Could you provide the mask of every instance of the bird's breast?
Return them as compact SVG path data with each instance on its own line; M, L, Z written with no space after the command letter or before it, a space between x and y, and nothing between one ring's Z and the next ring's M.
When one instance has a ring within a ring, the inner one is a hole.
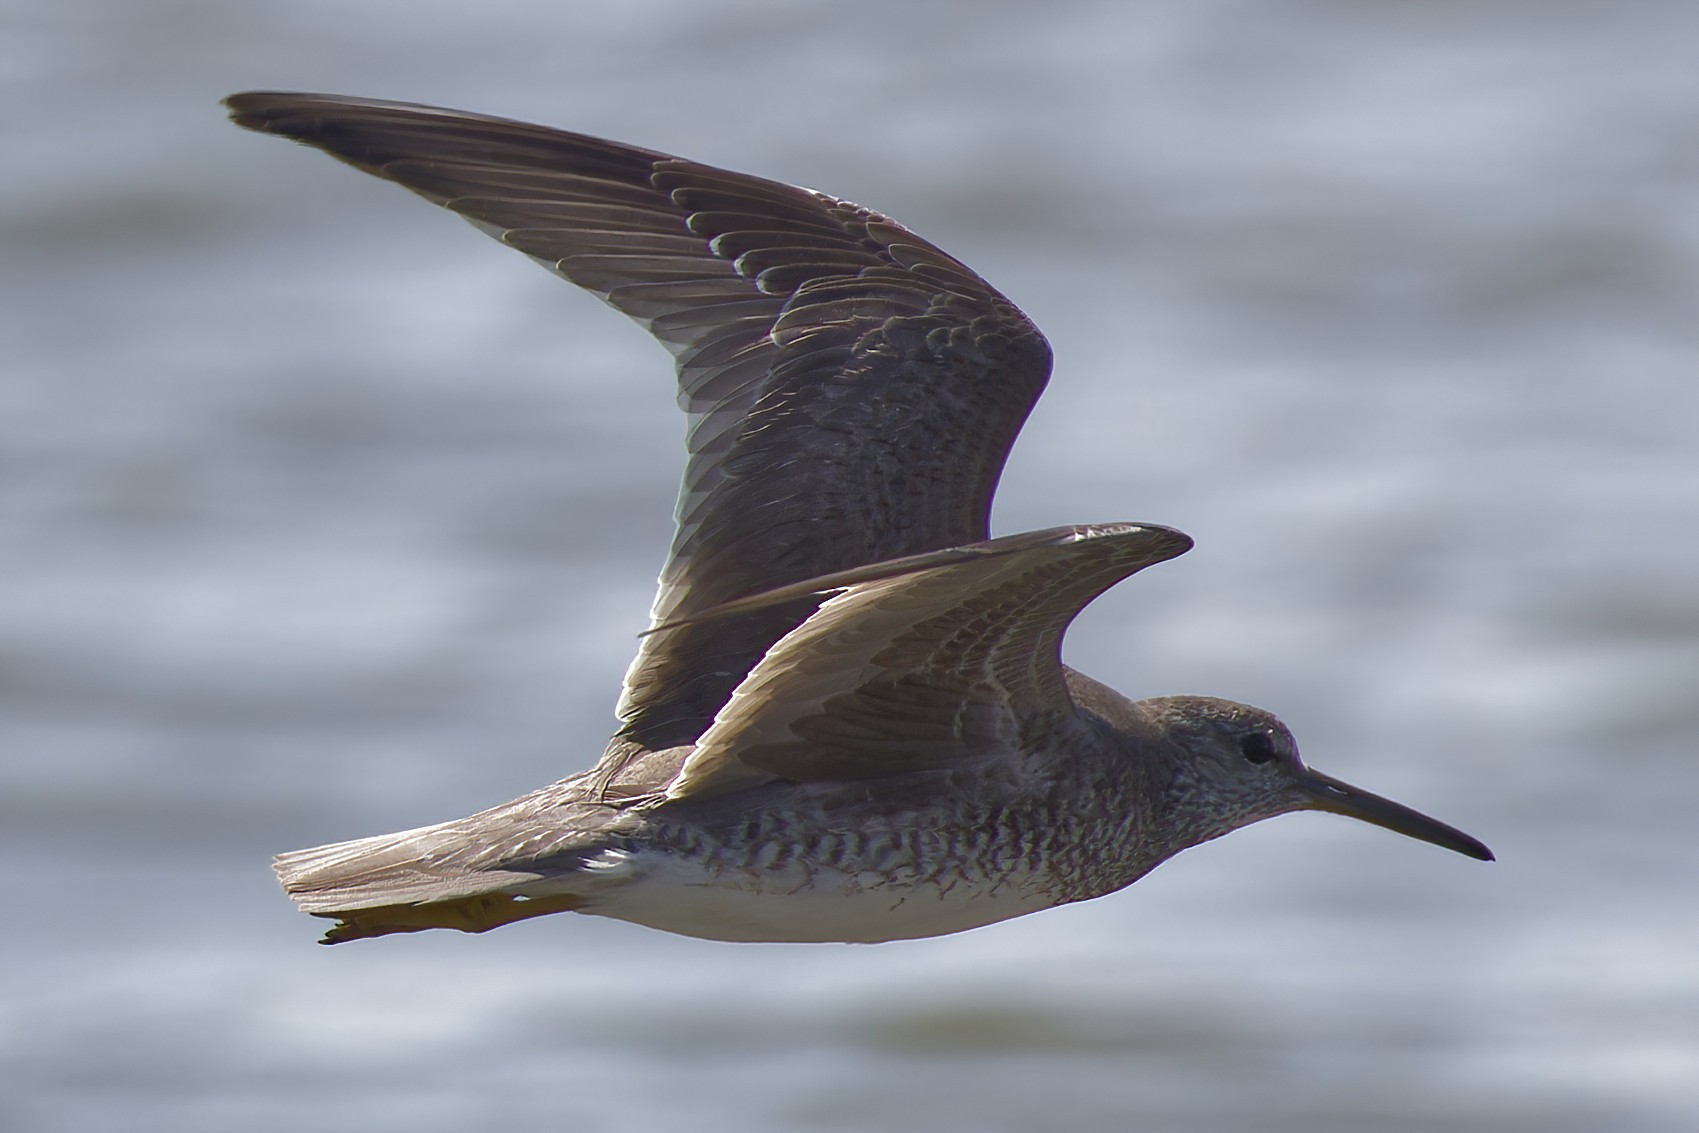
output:
M872 942L937 936L983 926L1122 887L1138 875L1126 871L1106 829L1057 813L990 811L963 822L916 814L901 822L831 825L814 816L795 822L770 813L728 829L673 826L605 855L596 865L601 879L583 912L614 917L685 935L731 941Z

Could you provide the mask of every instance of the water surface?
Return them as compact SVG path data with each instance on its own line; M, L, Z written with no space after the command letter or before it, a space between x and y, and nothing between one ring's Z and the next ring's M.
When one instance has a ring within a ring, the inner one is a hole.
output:
M1422 5L1298 2L775 5L659 0L613 5L24 3L0 17L8 187L0 201L6 367L0 391L0 878L9 915L0 961L0 1122L13 1131L607 1129L1688 1130L1699 1114L1699 937L1692 814L1699 799L1699 391L1698 10L1677 3ZM1134 694L1208 691L1279 710L1317 766L1457 822L1500 852L1490 867L1319 814L1284 818L1188 853L1123 895L943 940L864 947L724 946L578 917L322 950L270 881L271 852L457 816L587 765L599 753L669 531L681 439L663 353L620 317L399 190L224 123L216 98L251 87L322 89L463 106L582 129L822 188L894 214L996 280L1052 337L1058 371L1009 464L996 529L1125 518L1178 525L1200 546L1094 605L1069 638L1069 662Z

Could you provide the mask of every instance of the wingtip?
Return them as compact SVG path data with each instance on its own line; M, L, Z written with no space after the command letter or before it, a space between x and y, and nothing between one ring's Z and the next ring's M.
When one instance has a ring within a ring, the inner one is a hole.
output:
M1151 563L1165 561L1187 553L1196 544L1190 536L1172 527L1141 521L1091 524L1075 524L1017 534L878 562L731 600L693 614L654 625L638 635L640 639L791 600L813 596L822 598L839 594L861 583L885 580L937 566L962 565L958 560L999 556L1036 547L1051 547L1109 537L1132 537L1153 542Z
M220 100L234 123L245 128L261 132L295 135L296 131L285 128L285 120L292 119L297 121L327 114L339 108L352 109L362 107L374 109L403 105L339 95L309 92L256 90L233 93Z
M243 128L265 132L271 120L269 109L274 107L279 99L300 96L293 96L280 92L247 91L230 94L221 100L221 104L227 111L232 122Z

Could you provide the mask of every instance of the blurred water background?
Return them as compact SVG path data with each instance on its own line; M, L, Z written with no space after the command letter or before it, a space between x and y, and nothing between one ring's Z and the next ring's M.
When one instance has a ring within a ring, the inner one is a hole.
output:
M975 2L264 3L11 0L0 8L4 371L0 407L0 1128L25 1131L598 1130L1691 1130L1699 1113L1699 166L1699 5L1648 0ZM827 190L891 213L972 264L1030 312L1056 346L1056 377L1015 451L996 510L997 531L1132 518L1181 526L1200 546L1099 601L1069 637L1069 661L1132 694L1215 692L1280 711L1316 766L1459 823L1499 851L1491 867L1324 815L1286 817L1185 854L1125 894L948 939L868 947L717 946L590 918L552 917L476 938L442 932L324 950L269 877L271 852L458 816L587 765L600 751L667 538L682 449L665 354L624 319L403 191L224 122L219 96L269 86L459 105L606 135Z

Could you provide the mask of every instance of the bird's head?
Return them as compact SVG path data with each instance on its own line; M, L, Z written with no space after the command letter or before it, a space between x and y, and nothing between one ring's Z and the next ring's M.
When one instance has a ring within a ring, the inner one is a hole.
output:
M1402 805L1310 769L1301 760L1291 731L1278 719L1264 710L1212 697L1176 696L1141 701L1138 706L1171 743L1176 766L1169 793L1171 821L1187 845L1209 840L1256 821L1297 810L1322 810L1349 816L1480 860L1494 860L1486 845L1459 830Z

